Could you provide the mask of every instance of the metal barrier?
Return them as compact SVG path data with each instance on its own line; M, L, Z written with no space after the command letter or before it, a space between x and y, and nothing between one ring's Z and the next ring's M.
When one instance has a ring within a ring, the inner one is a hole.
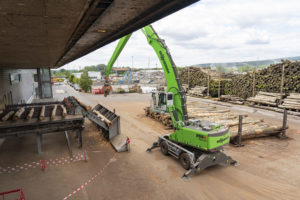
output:
M16 199L14 200L25 200L25 196L23 192L23 191L22 187L21 189L17 189L9 191L3 192L0 193L0 195L2 198L2 200L6 199L5 198L5 196L15 193L19 193Z

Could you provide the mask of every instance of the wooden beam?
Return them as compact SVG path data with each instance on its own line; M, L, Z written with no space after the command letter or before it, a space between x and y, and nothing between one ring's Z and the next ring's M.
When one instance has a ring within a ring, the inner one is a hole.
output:
M54 120L56 116L57 106L56 104L52 110L51 119L52 120Z
M84 103L76 97L74 96L72 97L83 107L88 111L92 110L91 109L91 106L89 106Z
M8 112L3 118L2 116L2 121L7 121L14 113L14 111L12 111Z
M19 120L22 114L24 113L25 109L23 106L22 108L21 108L14 114L13 119L15 121Z
M45 105L43 105L41 110L39 118L40 120L44 120L45 116Z
M103 120L108 126L111 126L112 124L112 122L104 116L98 111L95 110L93 111L96 115L97 113L97 116Z
M34 107L32 107L26 118L28 120L30 120L32 118L34 111Z
M64 119L67 115L67 111L66 108L62 105L59 106L62 108L62 116Z

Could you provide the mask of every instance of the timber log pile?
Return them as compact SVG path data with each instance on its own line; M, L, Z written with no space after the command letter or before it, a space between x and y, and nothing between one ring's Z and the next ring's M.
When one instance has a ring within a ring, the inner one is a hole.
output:
M258 93L255 97L251 97L247 98L247 101L253 104L262 105L274 106L275 107L279 105L281 98L282 98L280 93L274 93L262 92L258 92Z
M137 84L133 85L130 89L129 87L129 93L142 93L142 90L140 85L135 85Z
M204 94L206 91L207 87L199 86L195 86L195 87L190 89L188 92L188 94L192 96L202 97L206 94Z
M231 142L235 142L237 138L238 134L239 114L232 112L227 109L221 109L211 104L194 101L187 101L189 119L198 119L200 120L214 122L225 125L230 127L230 136ZM275 135L282 130L282 125L271 125L267 123L262 119L254 119L244 114L242 124L243 124L242 131L242 139L247 139ZM170 115L166 113L162 114L151 112L149 107L145 107L145 112L146 116L150 117L160 122L169 128L172 128L172 123Z
M237 96L233 95L221 95L220 100L220 101L227 102L235 104L239 104L240 105L244 104L244 100L241 98Z
M189 70L187 68L179 72L179 78L182 84L186 84L186 86L189 82L189 88L193 88L197 86L208 87L208 77L209 79L209 92L210 96L215 97L219 96L218 95L219 82L218 78L212 77L210 76L206 73L202 71L201 67L190 67ZM224 94L226 85L230 84L230 80L226 79L221 79L220 84L220 91L221 95ZM223 73L222 78L225 78L225 76Z
M145 115L156 120L160 122L165 126L169 128L172 128L173 126L171 118L169 114L170 113L163 113L159 114L161 113L152 112L150 109L150 107L146 107L144 108L145 114Z
M272 64L267 68L262 69L255 72L255 91L262 91L267 92L276 93L280 92L282 72L282 66L285 65L284 74L284 80L283 93L300 93L300 61L293 62L287 61L282 61L282 63ZM249 73L232 78L232 81L225 85L225 94L234 95L241 97L241 98L246 99L252 96L252 91L254 75L253 72L249 72Z
M280 108L284 108L294 110L296 110L298 113L300 109L300 93L292 93L286 98L285 98L282 105L279 105Z
M188 81L189 83L189 87L192 88L196 86L207 86L208 78L208 74L204 73L201 69L200 67L190 67L189 70L187 68L179 72L179 79L180 79L182 84L188 84ZM189 78L189 81L188 80Z

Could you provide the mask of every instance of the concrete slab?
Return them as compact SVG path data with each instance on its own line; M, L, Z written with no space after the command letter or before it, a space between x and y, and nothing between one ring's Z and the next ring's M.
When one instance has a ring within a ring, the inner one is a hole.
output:
M110 141L111 144L117 152L120 152L127 151L127 144L126 140L127 138L121 134L118 134L120 135L116 135L114 138L113 137Z

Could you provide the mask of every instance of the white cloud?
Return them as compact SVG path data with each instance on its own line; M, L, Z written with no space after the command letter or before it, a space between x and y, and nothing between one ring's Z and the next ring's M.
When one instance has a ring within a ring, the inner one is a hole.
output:
M270 42L270 38L267 32L265 31L259 31L253 28L252 28L248 30L248 39L246 40L246 44L254 45L258 45L269 44Z
M193 5L156 22L153 25L160 37L165 40L170 50L175 63L179 66L185 66L195 64L210 62L222 62L277 58L277 57L296 56L300 56L300 2L297 0L291 0L287 1L277 0L203 0ZM147 43L145 37L140 31L135 32L117 61L116 65L121 66L131 66L133 55L133 67L155 67L157 62L160 67L159 61L151 47ZM107 63L116 45L116 41L98 50L67 65L71 68L78 66L94 65L101 63Z

